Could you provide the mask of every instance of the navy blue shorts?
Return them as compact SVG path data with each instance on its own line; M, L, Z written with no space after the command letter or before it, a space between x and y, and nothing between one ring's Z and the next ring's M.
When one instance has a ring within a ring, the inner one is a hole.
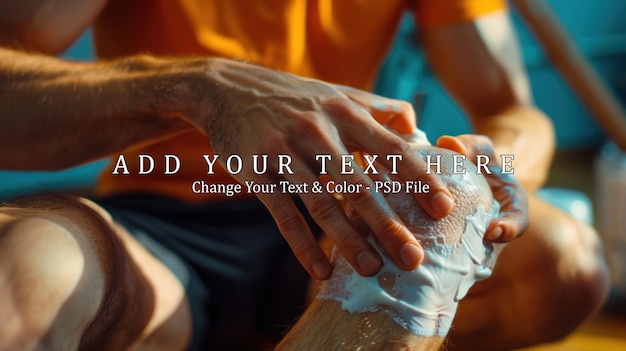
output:
M304 310L305 298L308 276L297 260L280 234L272 217L259 200L233 201L196 205L154 195L134 194L95 200L175 274L185 287L191 308L193 323L193 336L191 350L246 350L251 343L250 336L258 333L277 340ZM319 235L320 229L313 225L313 231Z

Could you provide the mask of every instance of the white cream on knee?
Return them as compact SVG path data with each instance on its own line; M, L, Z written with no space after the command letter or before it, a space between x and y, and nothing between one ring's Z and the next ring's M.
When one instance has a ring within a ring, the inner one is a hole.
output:
M335 270L330 279L322 285L318 298L340 301L343 309L351 313L370 311L385 311L398 323L413 334L426 336L445 335L449 330L459 302L475 282L489 277L495 262L498 250L495 245L483 241L483 236L491 219L499 214L499 205L493 198L488 186L482 175L476 173L476 169L469 161L464 165L468 171L464 174L452 174L451 152L447 150L421 146L417 149L423 157L428 153L442 155L442 177L456 199L455 209L449 216L440 220L434 220L424 212L409 194L390 194L386 196L388 202L407 226L417 237L424 249L425 260L415 271L404 271L397 267L370 234L369 240L382 256L384 264L380 272L373 277L363 277L356 273L336 250L333 254L335 262Z

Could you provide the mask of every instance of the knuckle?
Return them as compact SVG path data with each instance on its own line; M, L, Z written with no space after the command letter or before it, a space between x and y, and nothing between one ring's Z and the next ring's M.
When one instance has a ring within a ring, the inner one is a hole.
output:
M298 258L303 259L308 261L314 254L317 248L317 246L309 240L310 238L304 235L298 234L300 235L293 235L288 241L290 247L294 253Z
M301 230L302 232L300 222L297 216L293 214L289 213L289 211L282 211L278 216L277 222L281 229L287 240L295 236L297 237Z
M364 248L361 242L361 238L354 232L344 231L340 234L332 236L333 241L343 254L353 255L360 251Z
M325 119L321 115L321 114L315 111L303 111L305 112L300 112L291 119L295 122L292 128L293 137L297 139L312 139L310 138L319 139L326 138L328 134L327 127L325 124Z
M320 100L322 107L327 110L340 113L342 112L346 113L350 110L351 102L348 98L338 95L335 95L326 97Z
M281 232L287 241L291 241L293 237L297 237L299 233L303 232L299 215L291 211L286 208L281 208L281 206L273 206L270 210Z
M412 177L423 181L430 184L431 189L438 187L442 185L437 175L437 165L431 165L430 168L428 166L422 159L417 160L416 165L412 170L413 174L409 175Z
M402 233L402 228L401 224L391 219L387 219L382 221L377 227L377 236L380 242L388 244L395 244L399 243L402 239L400 233Z
M410 115L415 115L414 108L412 104L406 101L402 100L398 100L397 103L399 106L402 113Z
M312 91L316 92L319 96L332 96L339 95L339 89L335 86L320 80L311 79L307 79L307 81L310 86Z
M263 141L260 147L262 152L275 152L284 148L287 143L287 139L284 133L278 130L273 130L267 132L264 136Z
M438 171L436 163L434 162L429 166L424 159L416 155L413 159L411 156L408 160L413 162L411 163L407 162L407 164L411 165L410 174L406 175L411 179L416 179L421 180L430 184L431 190L442 185L440 178L438 176Z
M337 201L331 196L326 194L323 194L310 198L309 203L307 207L312 217L316 219L316 220L325 221L330 219L337 215L338 211L340 211Z
M357 187L355 188L361 189L361 191L357 191L342 193L342 195L353 207L358 208L362 208L366 206L371 204L374 199L370 191L366 190L368 186L368 183L364 181L359 179L350 183Z
M381 141L383 151L388 155L392 154L395 155L414 155L415 152L410 145L398 137L394 136Z
M363 116L366 111L355 103L343 97L332 97L324 100L322 104L323 108L327 111L332 115L337 116L341 116L341 120L351 124L359 122L363 120Z

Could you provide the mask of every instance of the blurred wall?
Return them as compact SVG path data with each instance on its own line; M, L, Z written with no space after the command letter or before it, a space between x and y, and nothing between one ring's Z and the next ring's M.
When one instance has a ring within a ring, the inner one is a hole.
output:
M400 26L398 38L381 72L376 88L380 94L415 102L419 115L419 126L426 131L432 141L442 134L459 134L471 131L470 127L458 108L450 99L434 77L423 58L415 39L415 29L411 19L408 15ZM581 49L622 101L626 100L626 0L546 0ZM514 24L518 33L536 104L551 117L556 127L558 145L560 149L574 149L595 147L604 142L604 135L596 123L552 68L530 33L517 15L513 13Z

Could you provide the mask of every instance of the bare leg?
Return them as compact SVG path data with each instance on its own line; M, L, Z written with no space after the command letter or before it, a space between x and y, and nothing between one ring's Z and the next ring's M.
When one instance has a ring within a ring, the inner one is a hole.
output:
M497 350L517 348L558 339L569 333L600 307L606 296L608 288L608 275L599 240L593 229L577 221L534 196L529 196L530 226L525 234L508 245L501 254L492 277L475 285L468 296L460 304L454 327L449 336L449 347L456 350Z
M569 333L602 305L608 291L608 275L597 235L592 228L576 221L564 213L531 195L529 196L530 226L525 235L511 242L502 252L491 278L476 284L461 303L446 345L449 349L488 350L503 350L517 348L557 339ZM279 350L289 350L312 345L320 345L320 340L327 342L318 349L336 348L355 349L365 344L367 349L375 349L383 341L382 349L436 349L440 341L432 337L426 338L408 334L388 317L375 312L350 314L343 310L338 302L314 300L309 309L279 346Z
M409 194L386 195L390 205L404 222L417 235L425 249L425 260L417 270L410 272L401 271L387 259L377 276L366 278L357 275L341 256L334 257L334 269L333 274L320 293L297 323L276 348L280 351L303 350L386 350L438 350L445 337L455 312L457 299L463 296L476 277L488 275L488 266L495 254L491 247L483 246L482 236L491 218L490 211L497 211L487 184L482 177L470 172L465 176L446 174L446 169L451 169L451 152L438 148L437 153L447 154L442 165L446 179L457 202L453 211L446 219L434 220L424 212Z
M294 327L275 350L280 351L305 350L317 351L328 350L357 350L378 351L401 350L438 350L445 337L437 336L419 336L409 333L384 312L366 312L351 314L342 309L341 302L315 299Z
M52 195L20 199L0 207L0 316L0 350L31 350L43 347L56 350L125 350L130 349L153 350L161 349L182 350L188 342L191 328L188 308L182 287L169 271L151 256L121 228L115 225L105 211L89 201L73 197Z

